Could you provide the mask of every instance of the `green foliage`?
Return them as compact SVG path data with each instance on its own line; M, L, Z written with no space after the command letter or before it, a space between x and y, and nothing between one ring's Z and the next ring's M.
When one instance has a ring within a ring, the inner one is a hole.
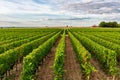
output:
M36 70L39 65L39 64L42 60L48 53L53 45L56 41L60 34L60 32L58 33L51 38L46 41L46 42L41 45L36 49L35 49L28 55L23 59L23 67L22 65L23 68L21 74L21 80L34 80L34 75Z
M109 32L105 33L107 32L99 32L101 33L97 32L92 32L94 33L87 33L93 35L102 39L109 41L113 43L115 43L119 45L120 45L120 39L119 41L120 37L120 36L118 32L111 32L113 33Z
M25 43L27 43L36 39L40 39L39 38L44 36L48 34L49 33L45 34L35 36L25 39L24 39L17 41L6 44L0 46L0 53L2 53L10 49L12 49L21 45Z
M99 44L109 49L116 51L118 59L120 56L120 45L117 44L110 41L105 40L101 38L93 36L94 35L86 34L83 33L81 34L89 38ZM110 40L111 40L111 39L110 38Z
M90 74L95 71L95 69L90 63L91 58L91 54L87 51L81 43L69 32L68 32L72 43L75 51L77 55L78 59L80 62L81 67L84 74L89 78Z
M99 27L106 27L107 26L105 21L101 21L103 22L100 22Z
M107 22L103 21L99 23L99 27L109 27L114 28L118 28L118 23L116 22Z
M119 29L120 28L120 24L118 24Z
M91 54L96 57L101 64L102 66L109 75L115 75L118 73L117 62L118 64L117 59L119 59L120 55L120 30L119 28L115 29L111 28L75 28L69 29L71 28L64 30L65 29L52 29L46 28L48 29L43 29L39 30L38 28L36 29L17 29L13 28L15 29L0 29L0 53L3 53L1 54L0 55L0 77L2 77L7 71L12 69L15 64L18 60L22 60L23 56L24 58L23 63L23 67L21 75L21 80L34 80L34 78L35 72L39 65L39 64L48 53L52 46L56 41L61 32L62 32L63 32L62 38L60 42L55 55L54 66L54 80L63 80L64 71L64 67L65 47L65 33L69 35L73 46L80 64L83 74L85 74L88 79L89 79L90 74L95 71L95 69L91 64L90 62L91 58ZM103 25L105 27L114 27L116 26L116 22L108 22L106 25L106 22L101 22L100 26L101 25ZM117 25L120 27L120 24ZM60 32L59 32L60 30L62 31Z
M100 45L88 38L80 34L78 34L74 32L73 33L81 42L92 54L93 52L95 57L96 56L98 60L102 63L103 67L105 68L107 73L111 75L115 75L118 70L117 65L117 53L116 52L106 48L105 47Z
M0 54L0 65L3 64L4 65L3 68L0 68L0 72L2 72L0 75L0 76L4 74L2 73L4 73L11 69L11 68L14 64L14 63L18 61L16 60L19 60L23 57L29 54L32 50L36 48L44 42L51 37L57 33L55 32L54 32L50 34L41 38L35 40L28 43L22 45L14 49L11 49L2 54Z
M63 70L64 63L65 49L65 30L62 36L62 38L57 48L54 62L54 80L63 80L64 68Z

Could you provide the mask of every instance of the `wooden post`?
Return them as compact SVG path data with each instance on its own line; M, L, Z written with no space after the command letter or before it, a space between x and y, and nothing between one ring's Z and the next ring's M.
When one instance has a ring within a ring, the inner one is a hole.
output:
M113 75L113 80L115 80L115 75Z
M10 70L8 71L9 73L9 77L10 75Z
M17 66L17 62L16 65L16 71L18 71Z

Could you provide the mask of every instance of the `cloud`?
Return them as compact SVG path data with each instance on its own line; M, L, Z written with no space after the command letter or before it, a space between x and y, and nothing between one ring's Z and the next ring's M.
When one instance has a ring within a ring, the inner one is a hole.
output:
M63 8L66 10L73 12L81 13L90 14L102 14L109 13L107 14L112 13L120 13L120 8L119 10L120 6L120 2L90 2L86 3L74 3L70 4Z
M120 22L120 4L119 0L0 0L0 25L12 25L19 26L24 25L29 26L34 25L32 26L47 25L69 25L67 24L74 25L86 25L84 26L92 25L96 23L97 24L101 21L105 20L106 21L112 21L112 20Z
M38 4L31 0L27 1L29 0L22 0L18 1L14 0L2 0L0 1L0 5L1 9L0 7L0 12L1 14L5 14L20 13L35 13L33 14L38 13L45 13L49 12L52 13L52 11L51 6L44 4Z

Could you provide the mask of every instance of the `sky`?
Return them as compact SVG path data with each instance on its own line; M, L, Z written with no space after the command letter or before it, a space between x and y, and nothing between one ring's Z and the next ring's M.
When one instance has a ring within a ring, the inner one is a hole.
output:
M34 27L51 26L67 26L65 25L74 26L86 26L97 25L102 21L117 21L119 24L120 20L120 0L0 0L0 26L2 27L7 26L7 27L11 26L20 27Z

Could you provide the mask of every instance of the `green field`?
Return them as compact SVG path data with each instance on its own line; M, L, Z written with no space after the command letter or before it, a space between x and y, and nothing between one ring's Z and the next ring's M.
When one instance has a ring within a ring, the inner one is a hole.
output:
M3 80L120 80L120 28L2 28L4 29L0 29L0 79Z

